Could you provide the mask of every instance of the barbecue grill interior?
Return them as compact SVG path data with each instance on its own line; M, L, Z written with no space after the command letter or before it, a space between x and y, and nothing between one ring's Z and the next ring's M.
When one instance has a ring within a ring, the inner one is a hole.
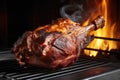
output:
M116 38L110 38L94 36L98 39L103 39L107 41L111 40L112 41L116 41L118 48L119 49L103 50L90 48L86 48L86 50L89 50L98 51L98 56L96 57L89 57L83 54L80 56L78 61L74 64L68 67L60 69L54 70L50 70L41 68L31 67L28 68L22 67L16 62L15 57L11 52L10 50L14 43L25 31L32 30L38 27L39 25L42 26L50 23L58 18L62 17L60 13L60 11L61 7L72 3L72 4L76 3L81 4L81 3L85 5L87 0L50 0L52 1L46 0L33 0L29 1L23 0L25 1L19 0L15 1L5 0L0 0L0 66L0 80L23 80L27 79L30 80L41 79L62 80L60 79L69 80L78 80L82 79L91 80L111 80L109 79L115 80L119 80L120 78L119 76L120 72L120 36L117 36L118 35L120 34L120 7L120 0L107 0L111 2L109 4L110 6L110 12L108 13L112 13L108 16L112 19L112 22L116 22L116 27L117 31L114 33L116 33ZM94 7L94 3L92 2L98 1L102 1L100 0L88 0L92 7ZM101 55L101 53L110 53L110 55ZM83 22L87 19L85 18L80 22ZM84 9L89 8L87 5ZM86 15L89 16L89 14Z

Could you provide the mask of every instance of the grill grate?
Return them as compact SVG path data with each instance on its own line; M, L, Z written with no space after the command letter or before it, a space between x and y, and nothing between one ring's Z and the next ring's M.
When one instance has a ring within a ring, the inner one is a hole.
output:
M15 60L3 61L1 62L3 63L0 63L1 67L0 65L0 77L5 79L12 80L34 80L39 79L37 80L44 79L44 80L51 79L56 77L60 77L61 76L70 74L75 73L79 71L88 70L86 69L94 68L96 67L106 65L111 63L109 61L109 63L104 61L104 62L92 60L83 58L81 58L75 63L73 63L75 64L68 67L55 70L51 70L39 68L23 68L19 66Z

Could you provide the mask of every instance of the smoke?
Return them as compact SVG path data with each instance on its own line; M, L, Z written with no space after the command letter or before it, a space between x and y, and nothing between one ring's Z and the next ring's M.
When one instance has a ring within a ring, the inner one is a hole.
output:
M77 3L78 2L71 4L73 3L65 5L61 7L60 12L61 17L66 17L76 22L81 23L81 24L89 18L90 18L91 15L96 12L97 8L95 6L97 5L91 5L94 7L89 7L89 4L88 6L86 1L83 1L80 3L81 2Z
M82 18L83 9L83 5L75 4L71 4L63 6L60 10L60 13L62 17L66 17L76 22L81 22L81 21L83 17Z

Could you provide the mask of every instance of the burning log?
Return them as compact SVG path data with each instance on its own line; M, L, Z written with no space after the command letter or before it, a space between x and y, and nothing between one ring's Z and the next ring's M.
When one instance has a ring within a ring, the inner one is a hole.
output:
M80 54L81 50L82 49L86 46L88 45L91 40L90 36L88 35L90 31L96 30L103 27L104 25L104 20L103 16L99 16L90 24L89 25L84 27L80 26L80 24L72 21L69 19L65 18L61 18L57 20L51 24L43 26L44 27L39 27L33 31L29 31L25 32L21 38L19 38L12 49L12 52L15 54L16 58L20 65L35 66L49 68L56 68L65 67L70 65L74 63L78 58Z

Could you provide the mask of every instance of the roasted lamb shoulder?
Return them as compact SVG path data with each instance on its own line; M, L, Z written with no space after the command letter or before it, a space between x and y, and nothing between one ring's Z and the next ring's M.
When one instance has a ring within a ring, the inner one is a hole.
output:
M52 69L64 67L68 66L74 63L78 58L80 54L82 48L92 40L88 34L89 28L83 27L78 23L74 22L67 18L61 18L59 19L58 19L52 23L48 25L38 27L38 28L33 31L26 31L15 43L12 49L12 51L15 55L16 58L20 65L30 66L34 66L48 68L52 68ZM96 23L96 26L100 26L103 27L103 17L99 17L99 20L97 24L97 22L93 22Z

